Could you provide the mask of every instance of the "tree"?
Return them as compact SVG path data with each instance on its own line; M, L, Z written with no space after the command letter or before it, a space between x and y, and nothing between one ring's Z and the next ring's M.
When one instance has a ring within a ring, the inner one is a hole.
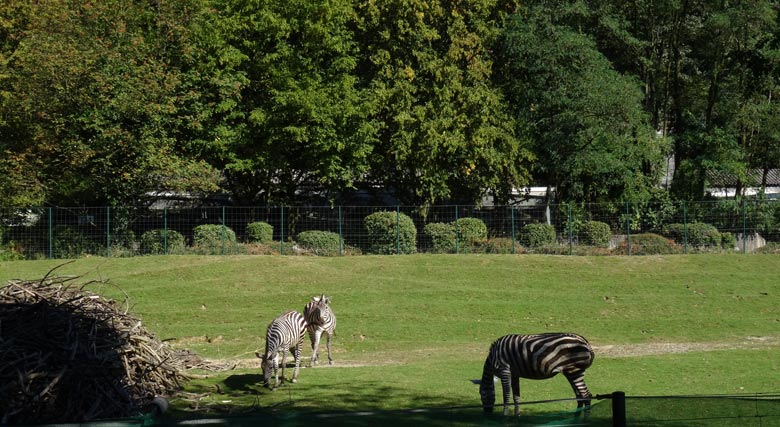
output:
M193 158L172 135L180 124L177 112L181 67L189 49L186 23L200 5L192 2L87 2L64 0L49 0L34 3L28 24L14 35L21 40L6 67L10 74L3 84L11 94L3 102L4 125L14 131L1 137L0 145L10 160L0 163L5 173L18 173L37 196L17 202L41 202L73 204L130 204L145 199L150 191L162 189L214 191L219 176L210 166ZM3 193L15 194L14 189L4 185Z
M521 128L534 142L534 150L537 160L533 171L538 180L554 187L559 200L589 202L614 201L623 199L638 200L649 197L651 189L657 184L664 151L664 140L655 138L642 105L642 94L636 81L615 71L608 60L599 52L595 43L586 35L554 22L555 18L573 12L566 6L530 6L511 17L506 28L498 60L499 78Z
M209 154L212 162L224 170L232 193L240 204L311 202L310 196L319 196L318 202L332 200L341 191L352 187L367 171L366 159L371 151L375 131L366 120L366 98L358 88L355 74L357 46L349 27L354 15L351 2L345 0L323 3L302 0L292 1L275 0L266 2L216 1L220 21L213 27L234 59L230 66L246 78L240 85L240 101L224 106L226 113L233 114L239 129L215 145L216 150Z
M371 124L378 130L375 147L370 158L371 170L367 178L371 183L382 184L392 189L404 203L423 206L446 200L474 204L487 192L495 193L500 201L507 201L511 190L527 183L530 154L527 141L517 136L504 99L492 80L492 51L503 16L516 7L513 1L495 2L481 0L432 2L400 1L364 2L358 9L359 16L356 39L361 42L361 51L369 54L361 58L358 70L372 104Z

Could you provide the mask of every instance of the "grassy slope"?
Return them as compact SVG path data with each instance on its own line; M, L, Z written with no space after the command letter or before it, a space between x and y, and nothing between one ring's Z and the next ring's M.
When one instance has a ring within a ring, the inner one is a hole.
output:
M294 407L321 410L478 404L477 389L467 381L478 377L490 341L504 334L549 331L574 331L587 336L595 346L634 343L673 342L737 342L748 336L777 336L780 324L779 295L776 280L780 256L702 255L660 257L597 257L416 255L406 256L324 258L253 256L221 257L151 257L120 259L88 258L63 267L59 273L105 277L130 295L134 313L162 338L177 338L178 345L192 348L208 358L247 359L261 346L265 328L272 318L287 309L301 310L309 297L323 292L331 296L339 322L334 346L336 363L355 367L304 369L299 383L272 393L258 386L259 371L239 370L190 384L190 391L214 391L218 382L224 394L209 396L211 405L230 399L229 406L268 405L294 402ZM679 394L775 391L779 365L776 348L738 350L624 358L599 357L588 373L588 384L596 394L620 389L630 394ZM39 278L61 261L0 262L0 281ZM521 383L524 401L571 396L571 392L565 380L558 378L549 381ZM101 292L117 298L121 295L114 287L102 287Z

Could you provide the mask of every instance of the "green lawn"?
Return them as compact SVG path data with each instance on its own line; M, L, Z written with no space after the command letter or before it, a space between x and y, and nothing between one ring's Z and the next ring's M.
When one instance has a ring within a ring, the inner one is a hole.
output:
M161 338L175 338L174 345L189 348L208 358L247 360L262 346L265 328L275 316L290 308L301 311L311 295L329 294L339 323L333 349L336 366L302 370L298 383L273 392L260 387L260 369L238 369L191 382L188 392L209 394L198 405L234 412L248 407L277 408L283 411L329 411L479 405L477 387L468 381L481 377L481 368L490 343L502 334L568 330L586 336L597 349L596 360L586 379L594 394L623 390L629 395L656 395L779 392L780 290L778 276L780 256L731 254L652 257L580 257L516 255L431 255L336 257L332 258L261 256L185 256L82 259L58 269L58 273L108 279L113 286L103 286L97 291L118 299L124 290L131 298L131 311ZM520 381L524 401L572 397L572 392L563 377L545 381ZM63 261L0 262L0 280L39 278ZM660 345L666 343L705 343L689 352L643 355L613 351L627 344ZM769 337L752 345L744 345L749 337ZM183 410L189 403L181 400L174 405ZM599 356L599 347L612 349ZM303 357L311 355L307 344ZM710 352L709 344L721 345Z

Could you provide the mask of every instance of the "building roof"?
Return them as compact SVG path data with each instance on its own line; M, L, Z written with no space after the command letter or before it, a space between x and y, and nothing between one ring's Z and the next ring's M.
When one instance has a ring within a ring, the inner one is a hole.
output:
M738 177L730 172L720 171L708 171L707 176L709 187L714 188L733 188L737 186ZM752 169L747 171L747 179L741 183L743 187L756 187L762 184L763 169ZM780 169L771 169L767 171L766 184L767 187L776 187L780 186Z

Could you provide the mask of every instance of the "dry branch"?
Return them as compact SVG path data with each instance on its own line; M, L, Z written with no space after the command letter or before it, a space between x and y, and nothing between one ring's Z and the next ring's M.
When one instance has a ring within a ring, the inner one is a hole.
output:
M186 360L144 328L139 320L127 313L127 297L122 304L85 290L92 282L77 285L74 277L52 277L50 272L45 278L37 281L10 281L0 289L0 424L73 422L138 415L157 396L168 396L180 389L187 376L184 372Z

